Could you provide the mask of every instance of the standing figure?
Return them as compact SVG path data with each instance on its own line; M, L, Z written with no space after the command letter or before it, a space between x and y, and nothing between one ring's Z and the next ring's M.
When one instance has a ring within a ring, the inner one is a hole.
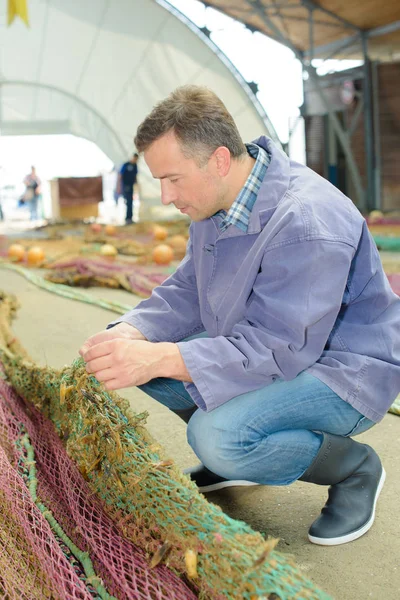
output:
M119 173L117 189L118 194L122 194L125 200L126 206L126 224L132 223L133 213L133 199L134 185L137 181L138 169L137 165L138 155L136 152L129 161L123 164Z
M38 204L41 197L41 180L37 174L34 166L31 166L31 172L24 178L24 182L26 189L23 198L28 203L30 210L30 219L35 221L38 217Z

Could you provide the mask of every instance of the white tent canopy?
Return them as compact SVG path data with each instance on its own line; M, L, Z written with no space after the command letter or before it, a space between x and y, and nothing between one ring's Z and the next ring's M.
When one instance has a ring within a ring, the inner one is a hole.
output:
M10 27L6 27L6 2L1 2L0 71L0 130L2 135L71 133L92 140L118 165L127 159L134 149L132 141L138 125L156 103L179 85L190 84L206 85L221 97L236 120L243 138L247 141L263 133L278 138L265 113L241 77L207 37L167 3L148 0L28 0L30 29L18 18ZM159 195L159 187L143 164L141 168L141 193L145 199L154 201Z

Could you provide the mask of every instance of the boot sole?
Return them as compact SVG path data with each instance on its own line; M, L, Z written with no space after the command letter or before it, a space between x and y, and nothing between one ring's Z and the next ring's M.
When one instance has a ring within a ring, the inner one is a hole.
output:
M244 480L228 480L224 481L208 485L209 486L199 486L198 489L200 493L206 493L230 487L244 487L257 486L261 484Z
M357 530L350 533L346 535L334 538L320 538L309 535L308 536L309 541L317 545L330 546L344 544L355 540L364 535L372 526L374 522L375 518L375 512L376 504L385 481L386 477L386 473L384 469L383 469L375 496L372 514L370 518L364 526Z

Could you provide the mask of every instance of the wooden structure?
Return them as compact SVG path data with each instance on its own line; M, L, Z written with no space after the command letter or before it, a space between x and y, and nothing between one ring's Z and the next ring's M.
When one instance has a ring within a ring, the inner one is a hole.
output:
M376 99L376 84L373 80L374 61L391 61L400 60L400 3L395 0L351 0L318 0L282 0L212 0L206 2L207 6L213 7L242 22L252 31L259 31L289 47L301 62L310 86L318 96L324 114L329 116L331 132L330 138L332 145L337 143L340 147L346 166L355 203L362 212L382 207L380 192L382 184L381 160L379 154L379 118ZM314 58L357 58L363 60L361 95L365 149L362 167L353 151L349 133L342 122L336 106L325 92L323 84L312 62ZM250 82L250 86L256 86L255 82Z
M280 32L289 42L306 56L312 52L314 57L327 58L335 48L341 52L336 57L362 57L356 32L365 32L370 41L370 58L392 60L400 51L400 3L396 0L329 0L320 0L316 2L309 0L286 0L282 2L274 0L207 0L206 5L214 8L240 21L253 31L259 31L281 42Z
M376 119L374 125L377 134L375 138L374 159L378 162L381 178L376 183L376 196L383 211L400 210L400 178L399 174L400 154L399 136L400 132L400 62L378 64L374 66L374 81L373 108ZM354 191L341 147L336 143L328 117L317 96L314 89L305 82L305 98L303 113L305 119L307 158L307 165L336 185L346 194L353 198ZM366 151L365 134L362 118L363 114L362 93L364 82L362 69L353 69L323 77L321 84L349 135L352 151L361 175L363 186L367 184L366 167Z
M103 200L103 195L102 176L95 177L81 177L59 178L51 181L52 214L53 218L74 219L81 219L98 216L98 203Z

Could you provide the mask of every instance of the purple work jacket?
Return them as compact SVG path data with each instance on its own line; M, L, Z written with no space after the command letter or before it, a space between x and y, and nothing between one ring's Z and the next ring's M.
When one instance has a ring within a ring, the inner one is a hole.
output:
M291 380L304 370L318 378L364 415L374 421L381 420L400 390L400 299L392 290L384 273L377 249L362 216L349 199L327 181L305 166L292 161L265 136L254 142L270 151L272 159L251 214L247 233L232 225L221 234L218 225L220 218L216 216L191 224L187 254L174 273L145 300L114 323L124 321L135 326L152 342L168 341L177 342L187 369L194 382L184 384L195 403L203 410L210 411L235 397L268 385L277 379ZM187 341L180 341L204 330L210 336Z

